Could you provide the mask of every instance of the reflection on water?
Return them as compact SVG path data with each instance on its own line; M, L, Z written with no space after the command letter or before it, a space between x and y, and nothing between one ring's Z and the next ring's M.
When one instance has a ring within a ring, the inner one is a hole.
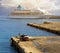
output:
M45 31L33 28L26 25L26 24L31 22L38 23L43 23L45 21L58 21L56 22L60 21L60 19L49 19L51 20L47 19L40 19L42 20L38 19L37 20L35 19L30 19L32 20L28 19L16 19L18 20L14 19L6 19L1 17L0 20L0 53L18 53L13 49L15 48L10 47L9 41L10 43L9 39L13 36L16 36L20 31L21 34L25 34L33 36L53 36L57 35L46 31Z

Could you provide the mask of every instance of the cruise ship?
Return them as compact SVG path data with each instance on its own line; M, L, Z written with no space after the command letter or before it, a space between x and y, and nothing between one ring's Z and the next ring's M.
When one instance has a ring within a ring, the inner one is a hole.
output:
M39 11L40 10L27 10L20 6L20 5L16 8L18 9L16 9L10 13L8 17L11 18L17 18L15 19L20 18L43 18L44 14L43 16L44 13Z

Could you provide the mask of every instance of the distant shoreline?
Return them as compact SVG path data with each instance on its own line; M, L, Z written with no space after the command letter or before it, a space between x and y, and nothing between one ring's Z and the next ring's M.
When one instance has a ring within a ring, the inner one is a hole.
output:
M55 16L53 15L49 18L52 19L60 19L60 16Z

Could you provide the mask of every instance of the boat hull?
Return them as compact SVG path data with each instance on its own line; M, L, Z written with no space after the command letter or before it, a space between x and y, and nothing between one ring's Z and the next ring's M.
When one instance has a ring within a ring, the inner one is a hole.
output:
M21 15L19 16L8 16L8 18L15 19L19 19L22 18L20 19L29 18L42 18L44 16L40 15Z

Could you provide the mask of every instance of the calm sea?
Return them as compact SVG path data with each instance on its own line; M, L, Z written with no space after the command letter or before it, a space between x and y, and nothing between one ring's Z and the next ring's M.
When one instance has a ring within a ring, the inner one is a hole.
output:
M19 34L17 33L26 34L30 36L53 36L57 35L46 31L41 30L28 26L27 27L27 23L33 22L34 23L42 23L46 21L55 22L60 22L60 19L36 19L38 20L34 19L7 19L6 17L4 18L5 17L0 17L0 53L18 53L14 50L15 49L11 47L10 44L10 38L13 36L15 36Z

